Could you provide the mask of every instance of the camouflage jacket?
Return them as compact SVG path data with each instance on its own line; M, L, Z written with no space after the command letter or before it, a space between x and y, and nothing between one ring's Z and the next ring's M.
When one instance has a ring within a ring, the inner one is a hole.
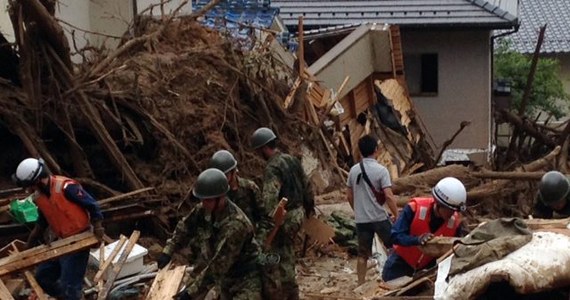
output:
M264 204L261 198L261 192L258 186L251 180L238 177L238 190L230 190L227 194L228 198L236 204L240 208L241 208L253 224L256 229L261 228L265 230L272 228L271 219L264 213L269 210L263 206Z
M256 263L259 250L259 246L254 239L254 230L252 224L240 208L228 199L226 208L214 216L209 213L199 204L184 218L177 224L174 234L167 242L163 252L170 255L178 249L189 246L192 251L191 263L195 264L194 279L186 290L191 296L206 292L211 285L217 285L223 288L244 277L258 272Z
M281 198L285 197L289 200L286 207L287 213L281 232L291 237L298 232L300 228L305 216L313 213L314 207L314 200L311 185L303 169L300 161L296 158L287 154L278 152L269 159L264 174L263 181L262 198L263 206L270 210L265 213L271 214L278 204Z
M559 210L555 210L552 208L546 205L541 201L539 192L537 193L534 204L533 217L537 218L552 219L559 219L563 218L570 217L570 194L565 197L566 204Z

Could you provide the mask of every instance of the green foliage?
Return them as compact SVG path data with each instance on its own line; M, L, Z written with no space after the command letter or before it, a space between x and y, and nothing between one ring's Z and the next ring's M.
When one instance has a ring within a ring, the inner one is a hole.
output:
M564 115L570 104L570 96L564 90L563 84L558 76L560 68L558 59L540 57L538 63L530 97L525 112L528 116L543 111L552 115L558 119ZM494 79L506 79L511 81L512 86L513 104L511 108L515 111L519 109L526 84L528 75L530 71L532 55L525 55L515 52L510 49L508 40L502 39L495 50L494 57Z

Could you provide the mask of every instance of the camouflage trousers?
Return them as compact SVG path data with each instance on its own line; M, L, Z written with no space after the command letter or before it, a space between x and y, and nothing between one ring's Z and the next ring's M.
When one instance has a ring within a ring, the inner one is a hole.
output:
M260 276L259 272L250 272L246 275L242 277L238 278L234 278L228 279L222 282L221 289L221 299L224 300L236 299L237 300L249 300L247 299L259 300L263 299L262 296L262 285Z
M262 272L264 295L266 299L275 300L294 300L299 299L299 288L296 279L295 265L296 261L296 258L292 242L291 245L282 246L272 250L275 253L279 254L280 259L278 263L274 265L266 265L262 266Z

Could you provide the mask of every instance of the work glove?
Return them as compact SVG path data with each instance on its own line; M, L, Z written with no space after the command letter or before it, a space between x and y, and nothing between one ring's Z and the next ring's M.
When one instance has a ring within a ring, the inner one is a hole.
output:
M189 295L185 289L174 296L173 299L178 300L191 300L191 299L190 295Z
M157 264L159 269L161 269L165 267L170 261L171 260L171 256L165 253L161 253L157 260Z
M103 236L104 238L105 232L105 231L102 225L102 220L94 220L92 226L93 224L93 232L95 236L100 243L103 243L104 241Z
M419 238L420 245L424 245L435 236L431 233L423 233Z

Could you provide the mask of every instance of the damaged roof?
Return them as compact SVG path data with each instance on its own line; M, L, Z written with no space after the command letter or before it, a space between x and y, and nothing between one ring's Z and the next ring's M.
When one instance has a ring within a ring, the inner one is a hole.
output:
M297 26L298 16L304 16L304 26L317 27L330 26L347 24L376 23L396 24L405 27L466 26L472 27L474 26L490 28L510 28L518 23L518 0L384 0L360 0L356 1L336 0L325 1L321 0L273 0L272 6L280 8L280 16L288 26Z
M518 32L506 37L512 41L512 46L515 51L522 53L533 53L535 49L538 38L539 28L547 23L544 40L541 49L541 53L566 53L570 52L570 0L521 0L521 11L520 13L521 25Z

